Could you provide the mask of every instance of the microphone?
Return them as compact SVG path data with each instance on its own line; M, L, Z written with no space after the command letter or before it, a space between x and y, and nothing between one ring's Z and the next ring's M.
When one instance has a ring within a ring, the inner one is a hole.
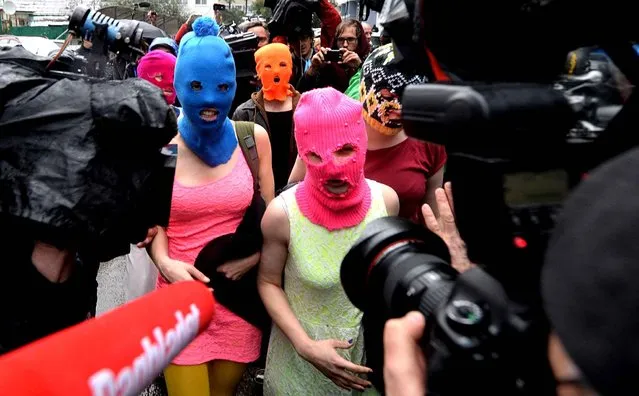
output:
M211 292L205 285L198 282L180 282L158 290L101 316L53 334L0 357L0 390L7 395L82 395L105 396L136 395L146 388L172 360L184 348L202 331L206 329L214 314L214 300Z

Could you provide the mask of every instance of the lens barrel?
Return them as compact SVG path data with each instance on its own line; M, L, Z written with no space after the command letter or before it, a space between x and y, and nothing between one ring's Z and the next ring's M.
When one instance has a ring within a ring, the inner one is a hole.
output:
M342 263L341 272L342 285L350 301L365 313L375 311L376 315L382 314L389 317L399 317L411 310L423 308L428 310L424 313L427 317L447 298L458 272L449 265L450 257L447 247L443 240L425 228L404 219L388 217L375 220L368 225L360 238L346 255Z

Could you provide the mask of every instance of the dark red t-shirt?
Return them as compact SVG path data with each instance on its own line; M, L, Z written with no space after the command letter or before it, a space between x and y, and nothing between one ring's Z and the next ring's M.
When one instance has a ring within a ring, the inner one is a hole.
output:
M420 224L421 209L426 193L426 186L427 178L439 171L446 162L447 157L444 147L409 138L403 142L392 147L376 150L368 150L365 165L365 176L369 179L382 183L394 189L399 197L400 207L399 216Z

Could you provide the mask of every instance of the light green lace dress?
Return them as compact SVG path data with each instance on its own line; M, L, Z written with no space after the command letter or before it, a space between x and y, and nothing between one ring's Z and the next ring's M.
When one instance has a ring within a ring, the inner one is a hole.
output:
M362 312L352 305L345 294L340 281L340 268L342 260L348 251L361 234L368 223L375 219L387 216L386 209L380 184L367 180L371 187L372 199L371 207L362 223L355 227L331 232L310 222L300 211L295 198L294 189L290 189L281 194L289 218L290 230L289 254L284 273L284 289L293 312L310 338L317 340L326 339L353 340L353 347L346 350L337 350L341 355L356 364L363 364L365 360L362 321ZM342 395L357 394L361 392L348 392L338 387L313 366L299 356L286 336L274 324L270 339L265 371L264 394L278 396ZM365 394L376 394L373 389Z

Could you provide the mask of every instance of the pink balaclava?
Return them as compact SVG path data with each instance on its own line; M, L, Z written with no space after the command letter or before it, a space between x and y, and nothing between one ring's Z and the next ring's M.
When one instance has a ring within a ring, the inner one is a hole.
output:
M371 206L371 195L370 188L364 177L364 166L367 147L367 135L362 116L362 105L332 88L323 88L310 91L301 96L294 115L295 134L299 155L306 165L307 171L305 178L299 185L296 191L296 200L303 215L313 223L332 231L352 227L362 222ZM326 185L344 189L344 184L348 185L346 191L337 194L328 190Z
M160 50L154 50L142 57L138 63L137 70L138 77L147 81L162 89L167 103L171 105L175 102L176 96L174 85L174 73L176 62L176 56Z

